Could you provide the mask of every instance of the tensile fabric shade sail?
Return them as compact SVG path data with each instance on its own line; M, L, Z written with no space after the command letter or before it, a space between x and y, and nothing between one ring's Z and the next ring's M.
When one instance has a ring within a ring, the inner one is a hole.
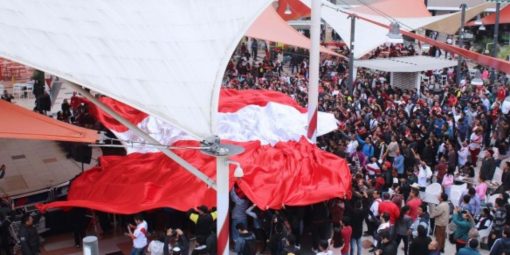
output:
M0 123L0 138L24 139L62 141L91 143L95 143L99 138L97 131L83 128L60 121L51 118L0 99L0 119L2 120Z
M376 15L383 16L388 16L396 18L405 18L428 17L432 16L425 5L423 0L380 0L373 3L367 5L363 5L350 9L354 12L362 14Z
M464 57L472 60L479 64L491 67L501 72L510 73L510 62L505 60L485 55L452 45L432 39L432 38L427 37L410 32L402 30L400 32L404 35L417 40L421 42L427 43L434 46L452 53L460 55ZM362 17L359 19L362 19L373 24L383 27L388 28L388 26L382 23Z
M86 172L74 180L71 186L67 201L56 202L38 206L42 211L49 208L73 206L84 207L115 213L128 214L156 208L169 207L184 211L202 204L214 206L216 202L215 192L198 179L161 153L147 153L133 152L126 156L109 156L101 158L100 165ZM282 137L280 142L272 143L263 139L239 142L230 140L222 140L226 143L238 144L245 148L245 152L231 158L241 164L244 171L244 178L237 179L232 176L234 168L231 168L231 185L237 184L247 197L262 209L277 209L285 205L305 205L337 197L351 197L351 176L346 160L321 150L304 138L305 126L300 137L290 138ZM228 115L234 115L246 108L287 107L295 108L297 112L304 110L289 97L280 93L265 91L233 91L229 90L222 93L220 111ZM174 150L177 154L202 171L211 178L215 179L215 159L195 150ZM198 141L177 139L173 146L198 146ZM114 129L120 136L128 134L119 128L115 123L102 122L105 126ZM135 115L123 116L130 120L141 119ZM272 129L266 132L275 132L274 137L279 137L278 131ZM274 119L273 122L287 122L287 119ZM166 132L173 135L179 132ZM118 102L114 108L121 107Z
M268 6L264 12L259 16L246 32L246 36L269 41L278 42L293 46L310 49L311 45L311 40L293 28L284 20L277 13L273 6ZM335 52L324 47L321 47L321 52L336 56L341 56Z
M399 21L401 30L407 31L411 31L423 28L450 34L456 32L460 26L460 13L456 13L436 16L421 16L413 17L405 16L402 11L407 9L396 9L390 12L395 15L404 15L404 17L400 17L396 16L390 19L383 14L375 14L364 9L356 12L356 8L352 9L345 9L323 0L322 5L321 14L324 21L328 23L347 45L349 45L351 32L349 15L353 13L357 17L355 25L355 37L354 58L358 59L363 57L371 51L388 41L388 28L375 25L365 19L376 21L376 22L388 25L393 21ZM478 6L468 9L466 13L467 19L472 18L487 8L491 6L491 3L485 3ZM309 7L311 4L311 0L301 0L302 3ZM392 1L387 3L398 3L399 0ZM416 14L423 15L422 11ZM381 4L386 3L384 0Z
M21 1L0 1L0 39L0 57L8 59L44 71L109 96L150 114L157 116L198 138L203 139L215 134L215 117L218 107L219 93L224 71L232 54L240 40L254 20L270 4L271 0L252 0L248 1L230 0L107 0L25 0Z
M438 17L445 17L441 19L431 23L423 27L423 29L427 29L447 34L452 35L456 34L460 28L461 24L461 11L455 13L442 15ZM494 7L495 3L493 2L485 2L467 9L465 15L465 21L472 19L489 8Z
M500 11L499 23L502 24L509 24L510 22L510 5L508 5L503 8ZM493 13L481 19L482 24L485 25L494 25L496 21L496 15L497 14ZM468 23L468 26L472 26L476 25L474 21Z

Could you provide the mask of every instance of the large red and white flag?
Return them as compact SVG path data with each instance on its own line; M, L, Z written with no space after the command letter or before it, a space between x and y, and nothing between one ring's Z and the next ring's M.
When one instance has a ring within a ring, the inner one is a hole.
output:
M223 89L221 91L217 121L218 129L216 133L223 139L239 142L258 141L264 145L274 145L280 142L299 141L306 132L308 123L307 118L307 110L290 97L279 92L264 90L241 90ZM196 139L183 131L154 116L150 116L142 112L127 106L113 99L104 97L102 101L157 140L162 144L169 145L177 141ZM158 152L157 146L146 146L144 140L132 132L109 116L93 110L94 115L121 140L125 142L128 154L135 152ZM325 134L338 129L338 123L333 114L329 113L319 112L318 117L318 136Z
M223 142L241 145L245 148L245 152L231 158L241 164L245 174L243 178L237 179L231 176L231 185L237 184L248 198L260 207L277 209L285 205L306 205L337 197L350 197L351 177L346 161L339 157L321 150L306 139L307 125L306 109L300 106L290 97L279 92L258 90L225 90L221 91L218 117L218 133ZM143 144L142 140L112 118L91 105L91 113L127 145L128 156L101 156L99 165L87 171L73 181L66 201L56 202L39 206L42 210L53 207L78 206L111 212L127 214L156 208L169 207L184 211L199 205L215 206L216 200L215 191L161 153L153 146ZM105 96L102 101L114 110L164 144L183 147L200 145L198 140L182 131L160 120ZM215 159L196 150L175 150L174 152L215 180ZM321 135L337 129L337 122L333 115L328 113L319 113L318 132Z

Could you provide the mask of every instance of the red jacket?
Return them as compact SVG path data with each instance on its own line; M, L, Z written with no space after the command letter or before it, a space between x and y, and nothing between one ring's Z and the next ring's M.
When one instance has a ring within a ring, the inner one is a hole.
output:
M350 243L352 235L352 227L350 226L344 226L341 231L341 234L344 240L344 246L341 251L343 255L344 254L347 254L350 250Z
M420 207L422 203L421 199L417 198L412 198L414 199L409 200L406 205L409 206L410 210L409 209L408 215L412 218L413 222L417 218L418 214L417 209L418 211L418 207Z
M384 213L385 213L389 214L390 218L390 222L391 224L395 224L396 220L398 219L400 214L400 210L398 206L394 203L391 201L387 200L380 202L378 209L379 215L381 215Z

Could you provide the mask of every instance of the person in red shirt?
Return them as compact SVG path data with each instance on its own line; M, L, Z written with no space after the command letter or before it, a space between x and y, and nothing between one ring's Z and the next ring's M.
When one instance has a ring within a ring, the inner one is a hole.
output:
M377 174L377 176L374 181L374 187L375 189L381 191L385 184L385 181L383 177L379 174Z
M449 94L451 95L449 96L447 102L450 107L455 107L457 105L458 101L457 97L453 94Z
M379 205L378 209L379 215L386 213L390 216L390 224L394 225L396 221L399 217L400 213L400 208L394 203L390 200L390 195L386 192L383 196L383 200Z
M342 255L346 255L349 254L350 250L350 246L352 234L352 228L350 225L350 224L349 220L344 218L340 223L341 231L341 235L344 241L344 245L342 249L341 250Z
M417 189L412 186L412 188L409 195L409 199L407 203L406 204L410 209L407 215L411 217L414 222L418 216L418 208L421 206L422 202L420 198L419 197L419 189Z
M497 97L498 101L503 101L506 97L506 90L504 86L500 86L498 89L497 93Z

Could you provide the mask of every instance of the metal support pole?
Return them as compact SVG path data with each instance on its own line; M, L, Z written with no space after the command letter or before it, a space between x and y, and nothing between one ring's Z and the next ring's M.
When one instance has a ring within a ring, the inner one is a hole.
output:
M320 54L321 18L321 0L312 0L311 17L311 42L309 68L308 100L308 128L307 137L314 143L316 142L317 130L318 99L319 76Z
M460 26L458 45L461 48L465 47L464 46L464 29L466 10L466 4L464 3L460 5L461 11L461 28ZM463 60L461 56L459 54L458 57L458 64L456 70L456 77L457 85L460 85L461 77L462 64Z
M351 24L350 45L349 64L349 68L348 85L347 83L349 95L353 95L354 83L354 57L355 37L355 28L356 16L352 15L350 16L351 20Z
M80 86L71 82L67 82L70 86L81 94L87 99L97 106L97 107L111 116L116 120L132 131L137 135L143 138L147 142L152 144L161 145L158 141L130 122L111 109L103 103L86 91ZM157 149L173 160L185 169L214 189L216 189L216 182L197 169L185 160L180 157L165 147L162 146Z
M99 255L98 240L99 239L95 236L87 236L82 239L83 244L83 255Z
M217 222L216 220L217 228L217 254L221 255L225 255L229 254L229 221L228 217L229 205L229 165L226 157L218 156L216 159L217 172L216 170L217 186Z
M501 3L498 1L496 4L496 13L494 31L493 47L491 55L496 58L498 53L498 47L499 31L500 15ZM490 80L492 84L496 78L496 70L493 68L492 68Z

